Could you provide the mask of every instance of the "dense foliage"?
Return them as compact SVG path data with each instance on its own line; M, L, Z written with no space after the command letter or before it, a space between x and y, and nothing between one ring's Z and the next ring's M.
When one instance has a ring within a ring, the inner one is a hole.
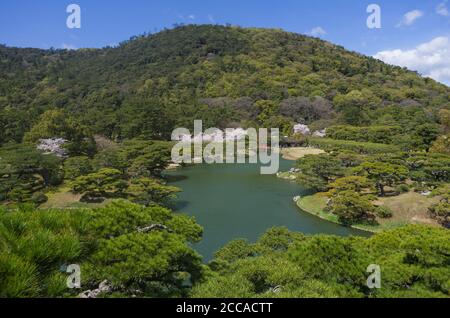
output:
M293 122L317 123L318 126L331 124L370 125L401 127L402 134L416 134L416 127L426 124L435 124L439 116L439 109L449 109L449 88L402 68L387 65L375 59L347 51L343 48L321 40L279 30L201 25L189 25L158 33L137 36L116 46L101 49L59 50L20 49L0 46L0 142L21 141L26 133L28 141L57 132L62 128L68 128L63 134L76 142L86 134L86 126L93 134L101 134L111 139L120 139L140 137L147 139L168 139L174 127L191 127L194 119L203 119L208 127L222 127L238 123L242 125L269 125L282 122L284 127ZM381 128L368 141L384 142ZM57 126L50 122L60 117L63 109L67 117Z
M59 184L62 180L63 176L63 172L61 168L61 160L55 156L42 154L43 152L36 150L34 146L30 145L10 145L0 148L0 201L10 200L16 202L30 202L41 203L39 197L42 197L45 187Z
M169 297L190 295L196 297L448 297L450 292L449 249L450 234L447 230L423 226L410 226L376 235L370 238L344 238L322 235L309 237L280 228L271 229L254 245L242 240L233 241L217 252L214 260L206 267L201 264L201 258L187 243L197 242L201 236L201 228L191 219L157 206L147 208L122 201L117 201L103 208L65 211L59 210L35 210L25 206L16 211L0 210L0 245L2 249L0 256L0 297L66 297L75 296L82 290L93 289L106 280L110 288L101 297L129 296L148 297ZM365 271L371 263L381 266L382 289L368 289L366 281L369 274ZM69 289L66 284L69 274L64 271L69 264L79 264L81 268L81 289Z
M111 285L113 295L129 296L133 295L158 297L169 296L184 296L187 291L184 282L188 276L193 283L200 278L202 270L201 257L187 244L197 242L201 237L202 229L194 220L182 215L175 215L169 210L156 206L146 208L123 201L117 201L102 208L78 210L37 210L25 207L14 211L0 208L0 297L48 297L75 296L81 289L69 289L66 284L69 274L65 273L65 265L76 264L81 266L81 286L83 290L97 288L102 281L107 280Z
M298 160L296 165L300 172L296 174L296 180L302 185L316 192L324 192L329 198L326 210L337 216L341 223L348 225L359 223L375 224L375 216L382 218L391 218L393 212L375 203L379 199L388 196L396 196L412 190L428 196L433 192L441 199L440 203L432 206L429 210L430 216L446 227L449 226L448 186L450 181L450 157L444 154L420 152L404 152L398 151L368 155L357 151L350 151L345 148L320 155L308 155Z
M204 281L193 288L193 296L198 297L342 297L448 297L450 292L450 271L448 266L450 251L450 234L447 230L420 226L409 226L377 235L370 238L344 238L322 235L308 237L280 228L271 229L254 245L241 240L233 241L216 253L216 257L210 264L210 270ZM381 270L382 284L380 289L368 289L367 284L367 268L372 264L380 265Z
M37 150L34 144L10 144L0 148L0 202L13 203L19 203L30 202L38 205L47 201L46 193L53 188L64 183L75 193L82 195L82 201L91 202L101 202L108 198L125 198L148 205L153 203L166 204L180 189L165 185L165 181L161 178L161 172L166 168L170 161L171 143L160 141L129 140L121 144L101 150L90 156L81 156L59 157L53 154Z
M67 289L65 268L70 264L81 264L83 290L96 288L106 280L112 289L100 296L187 297L448 297L450 290L450 239L448 230L421 226L410 226L376 235L371 238L343 238L321 235L309 237L280 228L270 229L255 245L237 239L218 251L214 260L207 267L190 245L201 240L202 229L192 218L169 211L170 201L181 190L167 185L162 173L170 163L172 130L178 126L192 128L194 119L203 119L205 127L279 127L283 135L327 151L319 156L306 156L298 161L298 181L312 190L326 192L329 197L328 208L343 223L374 222L375 216L389 218L393 211L373 204L377 196L395 195L403 191L431 191L440 198L429 210L429 214L445 227L450 226L448 185L450 181L450 88L402 68L391 66L321 40L278 30L215 26L195 26L191 25L133 38L115 47L72 51L27 49L0 47L0 202L8 207L0 207L0 297L53 297L76 296L81 290ZM113 202L94 208L58 210L37 209L55 189L65 188L90 203ZM383 289L369 290L366 284L366 268L371 264L381 265ZM327 129L327 138L292 136L295 123L308 124L312 131ZM64 151L57 154L36 149L40 142L57 138L64 141Z

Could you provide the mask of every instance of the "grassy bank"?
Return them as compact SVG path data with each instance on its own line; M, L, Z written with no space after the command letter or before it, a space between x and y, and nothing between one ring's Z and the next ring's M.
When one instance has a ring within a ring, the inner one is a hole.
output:
M90 203L80 202L81 195L72 193L67 185L63 185L58 188L53 190L46 193L48 200L39 207L42 209L49 209L54 208L58 209L69 208L92 208L101 207L106 205L112 201L110 198L101 203Z
M355 224L350 227L373 233L377 233L409 224L423 224L435 226L439 226L436 222L429 217L427 211L429 206L437 202L438 198L428 198L414 192L410 192L399 196L379 199L379 203L389 208L393 211L393 217L386 219L377 218L378 225L359 224ZM300 198L297 202L297 206L303 211L316 216L322 219L338 224L343 225L336 216L330 213L325 210L328 198L324 193L318 193L313 195Z
M303 211L318 217L321 219L338 224L344 226L346 226L339 221L337 216L331 213L324 211L327 204L327 198L322 192L317 194L300 198L297 202L297 206ZM363 224L355 224L349 227L356 229L374 233L382 232L382 228L379 226L371 226Z
M325 153L325 151L317 148L305 147L295 147L291 148L284 148L280 150L280 151L282 155L283 159L289 160L293 160L294 161L304 157L304 156L309 155L316 155L320 154Z

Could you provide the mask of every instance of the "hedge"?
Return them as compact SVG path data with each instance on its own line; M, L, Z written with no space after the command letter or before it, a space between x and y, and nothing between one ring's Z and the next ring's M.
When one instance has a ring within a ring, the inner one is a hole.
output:
M317 147L327 151L349 150L362 154L371 154L388 153L399 152L400 148L394 145L390 145L377 143L364 142L360 142L341 140L337 140L326 138L311 137L306 140L308 145L313 147Z
M366 142L387 144L391 144L394 136L401 134L402 130L400 126L380 126L360 127L345 125L339 126L332 126L327 129L327 137L337 140L342 140L362 142Z

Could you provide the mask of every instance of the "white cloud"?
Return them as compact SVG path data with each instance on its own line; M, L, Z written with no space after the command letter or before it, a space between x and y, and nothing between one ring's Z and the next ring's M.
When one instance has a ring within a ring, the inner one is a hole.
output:
M435 38L429 42L418 45L416 48L408 50L397 49L378 52L374 57L390 64L406 67L412 70L417 71L425 76L430 77L436 80L450 85L450 38L442 36Z
M216 22L213 16L214 15L208 14L208 19L211 23L215 24Z
M322 27L318 26L318 27L313 28L308 34L315 37L320 37L326 35L327 33Z
M73 45L71 44L63 43L61 47L64 49L71 50L76 50L77 48Z
M196 15L195 14L191 14L187 15L177 14L177 18L181 20L186 23L190 23L189 22L194 20L196 19Z
M436 9L436 13L440 15L448 17L449 15L450 17L450 13L446 5L448 1L446 0L438 5Z
M418 10L412 10L414 11L407 12L403 17L402 21L398 24L397 23L397 27L408 26L412 25L417 19L421 18L424 14L422 11Z

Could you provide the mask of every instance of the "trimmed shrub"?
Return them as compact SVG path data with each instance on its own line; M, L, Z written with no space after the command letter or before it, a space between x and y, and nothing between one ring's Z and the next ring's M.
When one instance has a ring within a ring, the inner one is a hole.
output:
M369 154L392 153L399 152L400 150L397 146L375 143L350 141L329 139L327 138L320 138L310 137L307 141L308 145L313 147L317 147L327 151L332 151L349 150L361 154Z
M361 127L345 125L340 126L332 126L327 129L327 136L332 139L338 140L342 140L362 142L367 142L387 144L393 143L392 142L393 137L401 133L401 127L397 126L377 126Z
M385 206L380 206L375 209L375 211L376 215L381 218L385 219L390 218L394 215L393 214L392 210Z
M30 201L38 205L42 204L48 201L48 197L43 193L42 192L38 192L33 194Z
M405 184L401 184L396 187L396 192L399 193L406 193L410 191L410 190L409 186Z

